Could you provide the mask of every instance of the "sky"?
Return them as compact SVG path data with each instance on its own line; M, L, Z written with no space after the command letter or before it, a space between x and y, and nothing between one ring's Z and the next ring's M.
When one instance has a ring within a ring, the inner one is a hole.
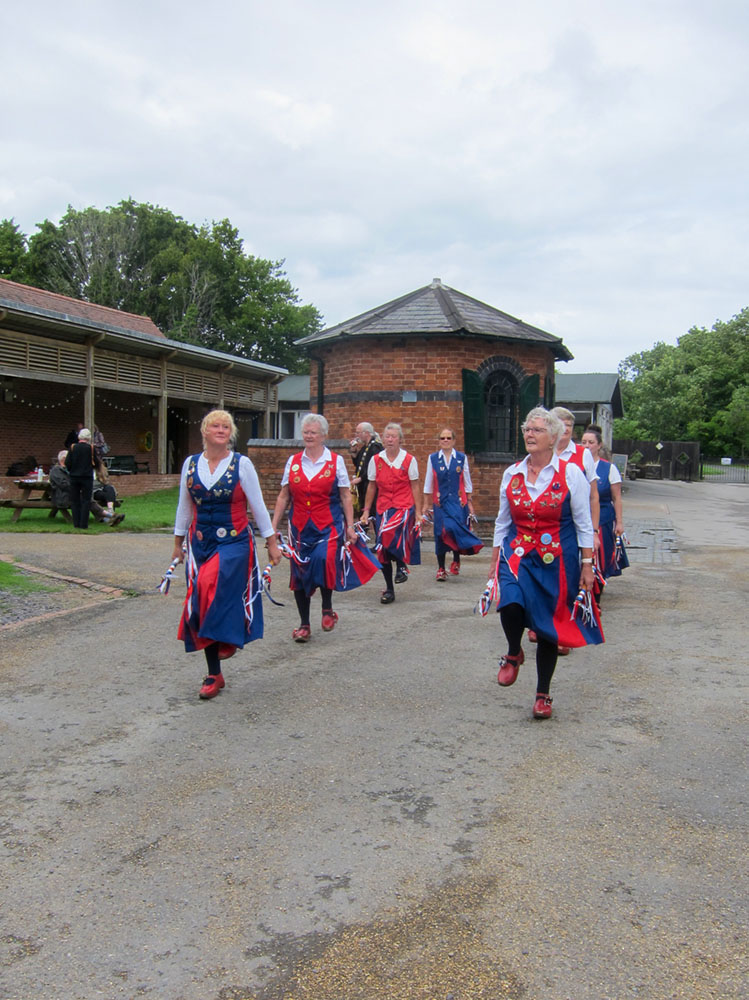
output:
M434 278L561 338L576 359L558 367L563 373L613 371L624 357L733 316L749 304L749 5L743 0L565 0L484 0L357 3L322 0L132 2L35 0L27 5L1 4L0 218L13 218L27 236L45 219L57 222L68 208L108 207L126 198L161 206L196 224L229 218L252 255L281 261L302 302L316 305L328 327L430 283Z

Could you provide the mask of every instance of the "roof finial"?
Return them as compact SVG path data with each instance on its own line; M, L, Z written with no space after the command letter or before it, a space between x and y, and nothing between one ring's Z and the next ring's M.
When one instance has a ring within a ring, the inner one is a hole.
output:
M431 286L433 288L437 288L442 286L442 283L440 278L439 277L435 277L432 281Z

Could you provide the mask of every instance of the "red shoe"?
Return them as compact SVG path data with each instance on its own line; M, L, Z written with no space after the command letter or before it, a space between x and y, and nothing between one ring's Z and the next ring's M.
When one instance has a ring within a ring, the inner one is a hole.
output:
M548 694L537 693L533 710L533 717L539 719L547 719L551 717L552 713L552 699Z
M449 571L451 575L458 576L460 572L460 563L453 561L450 567L450 571Z
M537 634L534 630L529 629L527 635L529 642L533 643L537 643L538 639Z
M205 700L213 698L217 696L221 689L225 688L225 681L222 674L216 675L209 675L204 678L202 686L199 692L199 698Z
M497 679L499 685L504 686L510 686L515 683L521 666L525 659L523 649L515 656L511 656L507 654L500 659L499 664L500 668Z
M571 651L572 651L570 647L562 646L558 646L558 656L566 656L570 655Z
M338 620L338 614L332 610L323 610L322 617L322 631L329 632L333 630Z
M447 580L447 571L443 568L438 568L436 575L436 581L443 582Z
M303 625L294 629L292 633L292 638L299 643L305 643L309 641L311 636L311 628L307 625Z

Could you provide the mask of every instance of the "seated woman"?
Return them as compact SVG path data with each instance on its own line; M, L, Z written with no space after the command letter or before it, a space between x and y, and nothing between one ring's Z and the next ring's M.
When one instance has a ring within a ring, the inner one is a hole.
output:
M116 513L115 502L117 498L116 491L109 478L108 471L103 461L97 464L96 471L96 477L92 497L91 509L96 519L115 526L121 523L126 515Z

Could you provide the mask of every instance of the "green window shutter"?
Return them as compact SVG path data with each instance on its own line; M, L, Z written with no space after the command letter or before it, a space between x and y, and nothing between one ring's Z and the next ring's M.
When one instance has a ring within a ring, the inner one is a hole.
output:
M552 376L547 375L545 382L544 399L543 404L546 409L552 409L554 405L555 395L555 381Z
M463 415L464 419L464 447L466 452L472 453L484 451L486 446L484 406L484 384L475 370L463 369L462 374Z
M517 453L521 455L525 453L523 437L521 427L528 412L540 404L539 395L540 376L536 373L527 377L520 386L519 401L519 411Z

